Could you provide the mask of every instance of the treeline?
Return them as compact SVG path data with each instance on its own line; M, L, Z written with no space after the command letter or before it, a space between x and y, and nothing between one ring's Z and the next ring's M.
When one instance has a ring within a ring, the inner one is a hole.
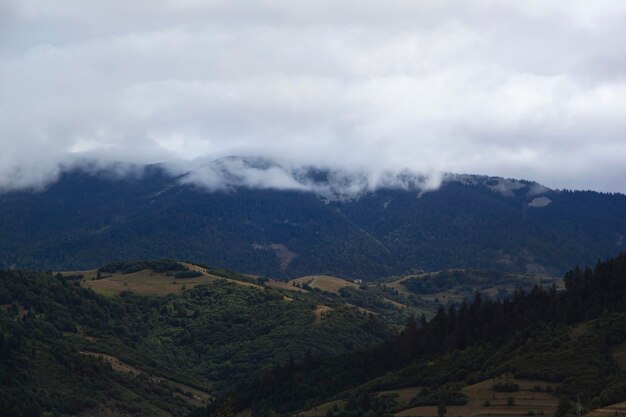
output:
M141 261L130 261L119 261L106 264L98 269L99 272L111 273L120 272L124 274L128 274L148 269L158 273L182 271L186 271L188 268L179 262L171 260Z
M481 290L495 286L495 285L516 288L531 289L534 284L538 281L529 276L522 276L495 270L482 270L465 269L461 270L447 270L418 277L409 278L401 282L410 292L420 295L437 293L453 289L471 292L473 290ZM541 283L549 283L551 279L544 279Z
M626 311L626 252L605 262L599 262L593 270L576 268L565 275L565 291L559 291L553 286L548 289L536 286L528 293L518 289L509 300L485 300L477 293L472 302L446 308L441 306L433 319L427 322L423 316L420 320L410 319L401 334L375 348L327 360L317 360L308 359L301 362L284 364L269 371L261 378L240 385L234 396L236 405L242 409L252 407L256 415L265 415L270 409L282 412L303 408L392 371L401 369L417 362L427 362L447 353L463 351L470 347L482 345L489 346L491 352L509 342L512 337L526 337L531 330L547 326L551 328L579 323L608 314ZM626 332L611 331L611 345L625 341ZM472 371L465 365L461 365L461 377L466 378ZM558 379L564 376L556 373L554 378Z

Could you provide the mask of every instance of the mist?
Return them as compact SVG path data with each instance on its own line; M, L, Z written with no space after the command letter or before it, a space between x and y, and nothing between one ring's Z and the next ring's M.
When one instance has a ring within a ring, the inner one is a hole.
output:
M336 185L351 180L361 190L388 184L401 187L435 188L445 172L474 173L534 180L552 187L626 192L626 84L625 3L617 1L482 1L367 2L333 1L273 2L179 1L151 2L89 1L6 1L0 4L0 190L39 189L56 180L63 170L86 166L102 168L164 163L174 172L189 172L185 180L214 190L239 184L250 187L319 190L320 185L301 180L298 169L317 167L335 172ZM276 161L276 166L262 170L228 161L233 176L225 175L211 162L232 155ZM412 177L410 186L397 179Z

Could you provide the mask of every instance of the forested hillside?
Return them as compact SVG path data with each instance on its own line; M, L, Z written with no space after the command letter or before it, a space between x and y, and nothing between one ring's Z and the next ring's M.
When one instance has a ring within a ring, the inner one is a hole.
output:
M383 306L368 313L344 304L337 296L320 292L288 292L261 285L231 279L238 274L226 272L201 285L159 297L125 291L118 295L104 296L81 286L81 274L58 274L0 270L0 416L40 416L43 411L56 415L168 415L183 416L241 382L279 363L331 356L360 349L380 342L393 334L392 323L378 317L392 317L385 310L394 310L394 306ZM190 281L174 262L153 262L138 265L124 264L108 265L98 272L101 281L113 270L125 267L130 282L133 268L152 267L150 274L171 273L169 280ZM212 273L223 273L212 268Z
M12 192L0 195L0 264L5 267L63 270L93 268L116 259L140 259L173 258L224 266L243 272L283 278L315 274L324 274L352 278L376 278L418 270L433 271L452 268L481 268L559 276L574 264L591 264L626 248L626 195L589 192L553 191L534 183L475 176L448 176L438 190L424 192L414 188L382 188L350 195L234 186L224 190L209 191L188 182L185 177L174 177L158 166L144 168L141 174L121 176L105 172L69 171L44 190ZM327 177L322 171L306 171L306 181L323 184Z
M495 291L516 284L527 288L535 279L491 271L453 270L364 285L325 276L302 277L287 283L242 275L228 270L173 261L114 262L95 270L52 273L6 270L0 272L0 416L85 415L224 416L231 410L254 416L285 415L334 416L432 415L434 407L447 407L464 417L492 404L516 415L522 406L535 413L549 412L563 417L573 410L573 402L579 395L586 410L626 400L626 253L590 268L572 270L563 277L565 289L536 285L531 290ZM430 320L416 313L435 303L429 296L445 293L456 296L445 299ZM482 290L468 299L463 279ZM524 405L514 403L536 395L538 399ZM403 331L396 329L404 321Z
M626 400L626 370L622 356L626 339L626 253L598 265L593 269L577 269L565 275L565 291L560 292L553 288L534 287L530 292L518 291L510 300L484 300L478 294L472 302L441 307L432 320L410 320L400 335L372 349L315 362L284 366L242 386L233 394L242 410L252 406L253 414L266 415L271 409L287 413L333 400L342 406L328 411L327 416L387 415L417 406L413 415L420 415L419 407L443 405L462 406L469 402L463 387L508 375L509 379L535 380L539 384L554 384L554 394L562 400L557 417L573 412L573 402L579 395L586 410ZM408 402L400 402L394 397L381 397L380 393L410 387L415 391ZM516 389L504 386L503 391Z

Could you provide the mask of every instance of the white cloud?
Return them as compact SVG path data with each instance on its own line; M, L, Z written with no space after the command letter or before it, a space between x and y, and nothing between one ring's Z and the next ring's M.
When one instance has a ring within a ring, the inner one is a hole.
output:
M265 156L291 162L370 171L374 177L389 169L432 173L445 171L479 173L534 179L554 187L591 188L626 192L626 116L626 27L626 4L621 1L441 1L241 1L134 1L6 0L0 6L0 188L38 186L55 178L61 168L92 157L100 163L115 161L144 163L212 158L232 154ZM270 172L249 186L298 187L278 172Z

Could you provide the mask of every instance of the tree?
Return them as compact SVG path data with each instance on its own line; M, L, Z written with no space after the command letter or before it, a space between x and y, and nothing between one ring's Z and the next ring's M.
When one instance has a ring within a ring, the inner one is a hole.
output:
M438 406L437 413L438 417L444 417L447 412L447 408L445 404L446 403L441 402Z
M557 417L562 417L566 415L571 408L571 403L569 398L565 395L564 395L560 397L559 401L555 415Z
M216 411L213 415L215 417L234 417L235 415L233 411L233 407L232 404L233 402L232 397L228 397L227 399L219 404Z

